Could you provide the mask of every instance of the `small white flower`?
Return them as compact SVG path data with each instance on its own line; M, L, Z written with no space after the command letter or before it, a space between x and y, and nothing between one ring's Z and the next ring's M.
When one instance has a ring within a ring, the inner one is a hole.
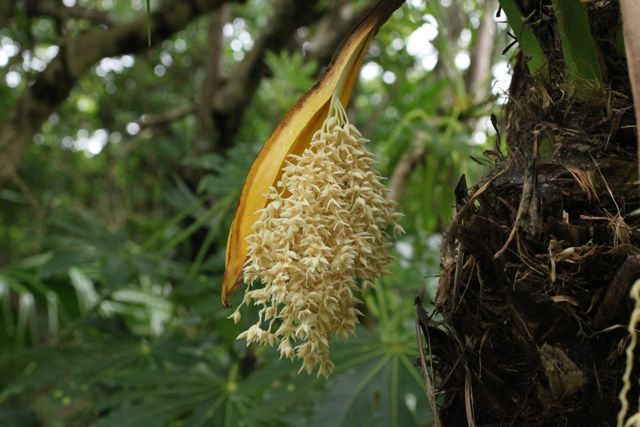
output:
M263 305L258 322L237 337L269 346L278 343L281 357L302 359L302 369L310 373L317 367L319 375L328 376L334 366L329 357L332 336L347 337L354 333L360 312L355 307L362 291L371 286L371 280L384 274L389 264L387 227L392 226L395 233L403 230L394 222L400 217L386 198L386 189L371 166L374 162L373 156L364 145L367 141L347 119L339 100L333 104L329 117L314 135L309 146L300 156L289 156L276 187L271 188L266 196L271 202L259 212L260 220L253 225L254 234L248 236L249 256L243 272L245 283L262 282L263 287L246 291L243 304ZM239 312L234 312L232 319L240 319ZM362 285L357 285L356 278L361 279Z
M235 324L239 323L239 322L241 319L241 313L238 311L240 310L236 310L231 315L226 318L231 319L232 319L234 323Z

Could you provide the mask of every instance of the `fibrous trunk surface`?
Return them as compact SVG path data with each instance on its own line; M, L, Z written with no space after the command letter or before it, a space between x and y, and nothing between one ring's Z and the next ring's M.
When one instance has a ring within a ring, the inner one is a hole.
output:
M523 54L517 59L503 125L497 128L506 135L507 154L491 153L496 165L484 181L467 191L461 184L456 191L459 207L442 246L442 268L434 317L419 316L426 335L426 378L434 384L442 426L615 426L628 337L626 326L631 312L630 287L640 275L640 193L638 189L635 122L625 59L617 41L620 23L618 2L608 1L582 2L588 11L591 31L601 53L605 84L591 100L578 99L566 84L561 44L551 2L524 2L519 3L545 53L549 66L548 78L531 77ZM629 396L631 414L638 410L638 384L636 380ZM632 378L640 378L640 366L635 367Z

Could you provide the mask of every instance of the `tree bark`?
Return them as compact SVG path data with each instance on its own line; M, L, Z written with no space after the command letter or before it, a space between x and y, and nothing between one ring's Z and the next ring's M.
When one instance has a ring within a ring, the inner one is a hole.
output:
M521 0L520 5L548 59L549 77L529 75L524 55L519 56L514 71L506 115L506 140L510 156L499 160L485 181L459 197L460 207L443 241L437 307L443 322L423 325L431 340L430 348L441 399L439 411L445 426L481 425L504 426L614 426L625 360L626 327L632 305L628 297L630 287L640 274L637 255L640 251L639 217L631 213L640 207L640 196L637 190L635 120L625 58L613 47L620 15L618 2L588 3L592 34L598 43L608 74L600 97L585 102L567 93L562 52L552 8ZM632 412L638 409L638 384L629 398Z

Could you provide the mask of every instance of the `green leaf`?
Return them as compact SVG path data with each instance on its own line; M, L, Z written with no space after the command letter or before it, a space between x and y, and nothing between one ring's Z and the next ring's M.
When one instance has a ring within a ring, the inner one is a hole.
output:
M596 96L603 83L603 72L601 65L599 49L590 31L588 15L579 0L552 0L560 36L565 66L565 77L567 82L574 90L577 97L583 100L587 100Z
M16 408L0 406L0 426L7 426L36 427L41 425L36 416L30 409L24 408Z
M413 366L415 344L409 335L403 339L385 343L377 339L366 338L349 343L345 352L336 355L337 374L331 379L326 391L317 398L314 407L313 422L315 426L353 426L356 419L358 425L391 427L398 426L421 426L427 424L428 416L424 402L424 394L417 367Z
M507 15L507 19L509 24L513 30L521 49L527 60L527 65L531 75L535 75L539 73L545 77L547 74L547 60L541 47L538 41L530 27L528 22L528 17L524 16L516 0L500 0L500 5Z

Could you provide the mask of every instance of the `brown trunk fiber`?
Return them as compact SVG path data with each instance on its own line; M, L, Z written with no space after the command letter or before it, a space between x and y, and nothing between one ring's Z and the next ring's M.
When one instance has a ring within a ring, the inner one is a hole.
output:
M587 3L594 37L601 49L607 76L602 95L592 102L583 102L569 94L564 82L562 54L550 4L524 1L523 10L536 24L534 30L549 60L550 77L546 82L530 76L521 55L515 66L504 128L509 156L498 161L484 182L466 192L456 191L460 205L442 246L442 269L436 305L441 321L421 319L429 342L424 347L432 356L439 413L443 426L615 426L627 338L626 325L631 311L630 286L640 275L640 234L638 230L640 201L636 172L635 121L625 59L615 46L615 37L620 27L618 3L606 1ZM636 381L629 399L632 413L638 409L638 385ZM632 378L637 378L640 369L635 369Z

